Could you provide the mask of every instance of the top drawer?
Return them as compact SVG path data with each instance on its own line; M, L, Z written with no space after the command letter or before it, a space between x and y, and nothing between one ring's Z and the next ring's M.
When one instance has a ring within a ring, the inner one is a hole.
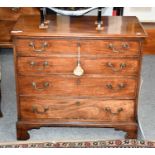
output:
M62 54L65 55L77 55L78 51L80 51L82 57L83 56L93 55L98 56L112 56L116 57L125 56L138 56L139 54L140 49L139 42L135 41L131 41L109 40L84 40L58 39L17 39L16 42L16 50L18 55L25 56L49 56Z
M80 44L81 55L83 53L91 54L95 54L93 55L99 56L103 54L107 56L121 57L122 56L138 56L139 54L140 49L139 42L133 41L129 41L111 40L83 40Z
M77 41L75 40L67 40L47 39L18 39L20 40L16 40L16 50L18 55L25 56L49 56L55 54L76 54L77 52Z

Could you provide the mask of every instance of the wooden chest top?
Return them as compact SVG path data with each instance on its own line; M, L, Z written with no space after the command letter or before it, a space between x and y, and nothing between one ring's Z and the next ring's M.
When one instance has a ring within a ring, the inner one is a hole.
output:
M33 36L37 36L42 37L40 36L60 37L64 37L62 36L69 37L93 37L102 38L117 37L121 38L123 37L132 38L134 37L143 38L147 36L142 26L137 18L132 16L106 16L102 17L103 25L103 30L101 31L97 31L96 28L95 22L97 19L97 17L93 16L74 17L64 16L48 16L49 21L50 19L49 27L46 29L39 29L40 19L41 18L37 15L33 15L35 16L21 16L12 31L12 35L19 36L29 36L29 37Z

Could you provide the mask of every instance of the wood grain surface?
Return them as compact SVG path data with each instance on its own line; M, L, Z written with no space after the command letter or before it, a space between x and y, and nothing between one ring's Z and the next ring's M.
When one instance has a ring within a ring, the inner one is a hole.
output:
M32 75L37 76L41 74L43 75L60 74L68 74L73 75L73 71L77 65L77 56L67 57L59 56L61 57L19 57L17 61L18 69L18 74L21 75ZM123 75L121 76L128 75L138 75L139 61L138 59L132 59L134 58L129 59L125 58L106 58L86 57L82 57L80 60L81 65L84 70L84 74L93 74L112 75Z
M41 36L58 37L85 37L89 38L93 37L102 38L108 38L115 37L119 38L124 39L124 37L129 38L138 39L146 37L147 35L143 28L139 23L138 19L137 18L132 16L128 17L124 16L104 16L102 17L103 25L103 31L97 31L96 28L95 22L97 19L97 17L93 16L72 17L68 16L50 16L47 18L51 21L47 29L39 29L40 19L40 17L36 15L32 16L22 16L18 21L12 31L16 31L19 30L23 32L17 33L12 32L12 35L19 36L27 36L31 37L36 36L43 37Z
M39 39L35 38L31 39L17 39L16 42L16 46L17 54L20 56L49 56L61 54L66 55L70 54L74 55L77 54L78 49L78 45L82 57L84 55L89 55L89 56L93 55L98 56L114 56L118 57L129 56L139 56L140 47L138 41L118 40L119 41L109 40L83 40L85 39L79 40L79 38L72 40L74 39L65 39L67 40L61 39L53 39L45 38ZM34 44L31 47L30 44ZM38 50L42 50L40 51L38 53ZM46 45L46 46L43 45L47 44Z
M50 22L47 29L39 29L40 20L38 16L21 16L15 26L12 33L14 40L14 53L15 63L17 96L18 106L17 138L24 140L29 138L28 130L48 126L59 126L90 127L113 127L118 130L122 130L128 133L125 138L136 138L138 125L137 118L138 95L140 79L142 44L147 35L142 26L136 17L103 17L103 30L97 32L95 22L97 17L84 16L86 17L48 16ZM84 72L80 77L72 73L77 66L77 59Z
M72 76L60 76L54 75L56 76L44 76L40 77L28 76L19 76L18 78L19 90L19 94L22 95L27 95L31 96L38 95L62 96L87 96L94 97L92 96L99 97L112 97L127 98L134 99L136 96L136 90L137 86L136 79L132 78L124 78L104 77L106 78L100 77L88 77L84 76L79 78L80 77ZM32 83L35 83L36 87L32 86ZM49 84L46 88L45 84L47 83Z
M14 21L18 21L16 20L22 15L39 15L39 8L25 7L0 7L0 20Z
M11 32L14 26L18 19L21 15L39 15L39 8L25 7L0 7L0 31L1 29L0 34L0 47L3 48L12 48L13 46L13 42L11 34Z
M20 101L21 117L23 120L30 119L47 119L45 118L54 119L66 119L67 122L68 118L70 122L71 120L76 121L100 121L119 122L123 122L127 121L130 122L134 120L134 101L130 100L103 100L99 99L95 100L89 99L63 99L59 98L55 99L40 98L32 97L29 98L25 97L20 97ZM106 111L106 107L111 109L111 111ZM118 110L122 109L122 111Z
M148 35L148 36L144 43L143 51L143 55L148 54L155 54L155 23L142 23L144 27L144 28L146 31Z

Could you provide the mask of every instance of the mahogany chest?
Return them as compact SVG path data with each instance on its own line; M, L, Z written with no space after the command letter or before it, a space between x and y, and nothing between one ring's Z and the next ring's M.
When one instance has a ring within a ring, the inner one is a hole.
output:
M78 127L110 127L127 132L126 138L136 138L137 134L138 122L137 109L140 80L141 57L143 41L147 35L136 17L102 17L103 25L103 30L97 32L95 22L96 18L88 16L80 17L75 17L57 16L49 17L50 22L48 29L39 29L39 16L23 16L19 18L12 32L14 44L14 53L16 82L17 104L18 111L17 132L17 139L24 140L29 138L28 130L35 128L55 126Z

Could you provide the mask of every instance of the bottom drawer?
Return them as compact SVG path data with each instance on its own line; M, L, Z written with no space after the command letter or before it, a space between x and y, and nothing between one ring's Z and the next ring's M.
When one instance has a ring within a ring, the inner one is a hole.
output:
M78 121L76 122L83 121L108 121L112 122L133 121L134 119L134 110L135 104L133 100L112 100L90 99L64 99L66 98L60 99L62 98L54 99L41 98L31 97L20 97L20 102L19 106L21 119L25 120L34 119L62 119L70 121Z

